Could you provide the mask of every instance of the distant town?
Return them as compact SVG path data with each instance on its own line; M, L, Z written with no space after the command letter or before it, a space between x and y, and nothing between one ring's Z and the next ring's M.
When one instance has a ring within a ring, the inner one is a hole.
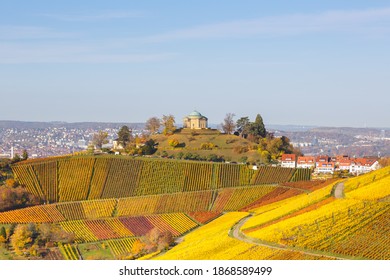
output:
M92 140L94 134L101 130L108 133L108 139L109 143L104 146L111 149L114 140L117 136L117 132L123 124L109 124L91 123L81 124L46 123L10 122L6 124L0 122L0 157L5 158L13 158L15 154L21 155L23 150L27 150L30 158L37 158L69 154L85 150L87 149L88 145ZM141 124L126 124L131 128L134 135L143 133Z
M361 158L373 157L377 158L390 155L390 140L385 129L359 128L307 128L295 126L273 126L269 126L268 130L276 136L286 135L294 146L299 148L305 156L290 159L284 158L281 165L294 167L312 167L321 172L330 172L339 169L343 170L348 169L352 172L362 172L367 164L372 168L372 162L361 160ZM30 158L36 158L76 153L87 149L88 145L92 141L93 135L99 131L105 131L108 135L108 143L103 146L108 149L112 148L122 123L40 123L0 121L0 158L12 158L16 154L22 154L23 150L27 151ZM133 135L140 135L145 132L145 125L141 123L129 123L128 125L131 129ZM326 161L322 163L317 158L328 154ZM337 155L348 155L340 161Z

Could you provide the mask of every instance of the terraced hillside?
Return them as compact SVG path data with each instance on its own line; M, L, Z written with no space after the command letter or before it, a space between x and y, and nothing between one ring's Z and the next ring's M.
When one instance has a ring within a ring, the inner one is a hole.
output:
M19 181L35 194L40 196L46 204L0 213L0 226L5 226L8 233L13 224L26 225L35 224L38 229L45 224L56 225L66 232L73 233L75 243L59 244L45 253L46 259L122 259L128 257L148 233L156 229L161 232L166 232L184 241L166 252L159 252L142 258L172 259L390 259L389 224L390 202L390 168L386 168L361 176L344 181L334 180L319 182L299 180L309 179L310 173L305 170L300 170L263 167L256 171L248 169L245 165L236 165L180 161L107 157L68 157L25 162L12 167ZM334 197L335 189L338 189L338 196Z
M205 191L242 186L272 184L300 180L310 180L310 173L304 170L274 167L262 167L258 170L253 170L244 165L215 163L149 159L137 159L125 157L69 157L30 161L23 162L12 167L14 173L20 183L26 187L28 191L38 196L47 203L128 197L196 191Z
M357 259L390 260L390 166L374 172L344 181L333 182L323 188L318 185L312 191L269 203L261 203L267 196L250 206L245 207L245 212L231 212L222 216L205 226L195 230L186 236L183 242L166 253L152 258L155 259L303 259ZM336 198L333 194L336 188L344 190L344 198Z

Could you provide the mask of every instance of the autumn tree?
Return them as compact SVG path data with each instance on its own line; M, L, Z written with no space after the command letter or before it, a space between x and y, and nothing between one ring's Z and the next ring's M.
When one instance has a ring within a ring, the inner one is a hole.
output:
M232 134L235 128L235 123L233 119L235 115L236 114L231 113L227 113L222 124L221 124L223 132L227 134Z
M38 226L38 234L37 238L41 245L45 245L50 242L52 242L59 243L57 242L66 243L72 243L74 240L74 234L72 233L67 232L60 227L59 225L53 224L47 224L43 223Z
M27 248L31 244L33 240L33 235L34 233L30 226L25 224L20 224L18 225L17 225L13 234L10 238L10 242L15 251L16 254L21 255L22 255Z
M381 167L385 167L390 165L390 157L384 157L380 159L379 162L379 163Z
M11 179L7 179L5 182L5 184L7 187L14 188L18 186L18 185L17 181L13 180L15 179L9 178Z
M166 249L172 244L174 239L173 238L172 234L168 231L164 231L164 232L160 231L158 228L154 228L151 230L142 238L145 245L145 250L148 254L157 250L162 250Z
M32 194L28 192L24 187L18 186L12 185L14 186L0 186L0 211L10 210L28 206L39 204L39 198ZM13 181L7 181L9 185Z
M163 115L162 122L163 128L164 126L163 133L165 135L171 135L175 132L176 128L175 123L175 119L173 115Z
M151 134L155 134L159 129L161 126L161 120L159 118L155 117L152 117L148 119L145 126L146 130L150 131Z
M145 250L146 244L140 240L138 239L136 240L135 240L133 244L131 249L131 253L134 257L135 258L142 256L144 253L145 255Z
M102 147L103 145L108 143L108 132L106 132L101 130L99 131L93 135L92 143L96 146L97 149L102 149Z

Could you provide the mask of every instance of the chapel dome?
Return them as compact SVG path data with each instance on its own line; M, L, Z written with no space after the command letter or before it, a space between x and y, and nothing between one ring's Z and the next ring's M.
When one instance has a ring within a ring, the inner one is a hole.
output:
M198 111L194 111L192 112L187 116L190 118L199 118L203 117Z

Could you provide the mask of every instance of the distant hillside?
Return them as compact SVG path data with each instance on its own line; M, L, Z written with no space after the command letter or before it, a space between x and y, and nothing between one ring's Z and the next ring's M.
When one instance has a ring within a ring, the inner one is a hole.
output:
M0 129L8 129L12 128L17 129L39 129L56 128L63 127L67 128L84 129L94 129L96 130L108 128L118 128L124 125L136 129L140 129L144 127L144 123L122 123L100 122L78 122L74 123L60 122L34 122L6 120L0 120Z

